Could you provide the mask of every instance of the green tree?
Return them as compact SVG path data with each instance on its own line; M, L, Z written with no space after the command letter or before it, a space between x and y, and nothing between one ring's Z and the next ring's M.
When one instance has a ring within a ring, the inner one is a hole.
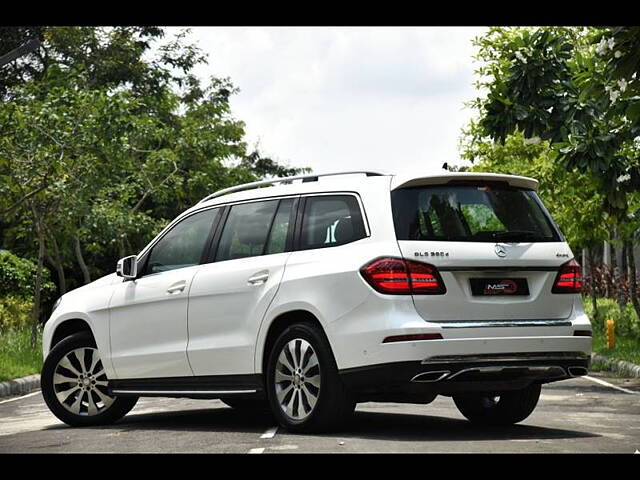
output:
M154 27L119 27L113 28L57 27L39 29L44 46L11 66L11 76L0 82L0 93L5 101L0 106L0 244L23 256L37 258L38 271L33 314L33 333L38 319L43 265L46 261L56 273L59 293L113 270L116 257L139 250L165 223L212 191L237 183L274 175L289 176L301 170L284 166L253 151L249 154L244 139L244 123L232 117L228 99L237 91L228 79L213 78L204 84L192 74L193 68L206 60L198 48L185 42L185 32L162 44L164 30Z
M597 184L589 173L571 172L553 160L553 152L548 141L527 140L521 132L508 135L503 143L479 139L472 131L478 126L472 123L467 130L462 143L462 157L474 162L471 171L485 171L525 176L535 178L540 182L538 193L554 219L566 237L574 253L585 248L592 277L595 262L593 256L594 248L608 238L611 227L603 214L603 200ZM597 313L594 291L592 291L593 311Z
M488 138L503 143L511 134L522 133L526 139L540 139L549 143L551 161L556 162L568 171L588 175L588 184L594 184L602 199L603 215L607 216L610 231L622 235L622 241L628 245L637 229L630 213L629 206L640 188L640 162L637 152L640 135L640 113L638 103L638 72L640 44L640 30L636 28L494 28L474 42L479 48L478 59L483 63L477 72L481 77L476 85L485 93L474 102L480 116L473 134L478 142Z

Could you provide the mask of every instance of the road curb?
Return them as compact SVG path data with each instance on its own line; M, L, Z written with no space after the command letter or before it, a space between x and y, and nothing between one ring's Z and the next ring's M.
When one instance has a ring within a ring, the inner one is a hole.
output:
M40 375L38 374L2 382L0 382L0 398L10 396L23 395L40 388Z
M640 366L626 361L613 359L611 358L594 353L591 354L592 362L597 362L603 364L605 369L623 375L633 377L640 378Z

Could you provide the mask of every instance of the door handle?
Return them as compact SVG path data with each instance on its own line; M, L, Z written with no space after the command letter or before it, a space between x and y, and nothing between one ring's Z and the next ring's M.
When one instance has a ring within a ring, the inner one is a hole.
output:
M267 271L260 271L262 272L258 272L253 275L248 279L248 283L251 285L260 285L266 282L269 276L269 272Z
M167 293L172 294L179 293L183 291L185 289L186 285L186 281L181 281L172 285L168 288L167 289Z

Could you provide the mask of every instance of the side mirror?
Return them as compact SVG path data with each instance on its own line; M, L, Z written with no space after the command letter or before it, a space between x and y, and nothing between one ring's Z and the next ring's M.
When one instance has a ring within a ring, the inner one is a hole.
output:
M137 255L130 255L132 256L125 257L121 259L117 262L116 273L117 275L126 279L135 279L137 275Z

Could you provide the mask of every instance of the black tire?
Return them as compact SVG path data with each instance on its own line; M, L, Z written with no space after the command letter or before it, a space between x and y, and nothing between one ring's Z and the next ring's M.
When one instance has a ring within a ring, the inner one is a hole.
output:
M335 360L329 344L324 334L313 324L304 322L293 324L285 329L275 342L269 353L265 383L268 399L272 412L280 425L290 431L297 432L318 432L335 430L345 422L352 415L356 405L340 378ZM320 385L315 405L306 418L300 419L294 419L287 415L281 406L277 397L275 377L277 360L284 347L293 340L304 340L310 344L317 357L319 369Z
M495 425L502 426L515 424L527 418L534 410L538 402L541 390L541 384L532 384L526 388L521 390L502 392L496 395L478 393L457 395L453 396L453 400L461 413L471 422L482 425Z
M108 406L102 406L103 410L93 415L83 414L76 414L65 408L56 395L56 388L54 384L54 376L59 363L65 356L74 350L85 347L96 348L95 341L89 332L81 332L70 336L61 341L51 350L44 363L41 375L41 388L44 399L51 412L63 422L71 426L88 426L105 425L113 423L127 414L136 404L138 397L115 397L113 402ZM98 362L94 371L100 367L100 362ZM99 376L103 381L107 376ZM101 388L103 394L107 389ZM83 398L92 393L88 392Z
M228 406L235 409L243 411L254 411L258 412L263 411L270 411L269 403L268 403L267 399L247 398L224 398L219 399Z

